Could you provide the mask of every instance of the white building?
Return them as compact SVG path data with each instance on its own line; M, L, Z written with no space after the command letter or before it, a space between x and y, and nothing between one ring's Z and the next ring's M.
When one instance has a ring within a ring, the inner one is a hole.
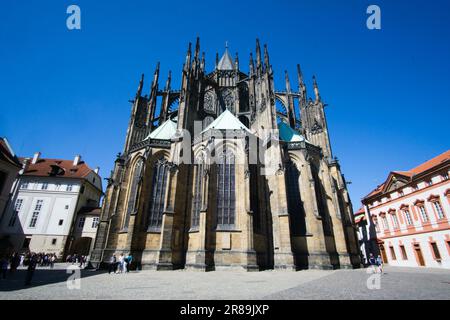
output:
M40 158L40 153L36 153L32 159L21 159L25 164L24 169L20 172L17 183L18 186L0 223L0 234L2 238L8 239L12 246L11 250L18 251L25 251L55 253L60 257L66 254L77 241L77 236L83 236L83 233L78 233L75 224L78 212L83 208L98 208L102 192L101 178L98 174L98 168L92 171L79 155L73 160L48 159Z
M8 142L6 138L0 138L0 220L5 211L5 209L9 201L11 189L19 171L21 169L21 165L19 161L11 147Z
M365 212L369 227L375 228L382 257L386 263L396 266L408 266L415 267L420 266L440 268L450 268L450 182L449 178L450 162L450 150L408 171L395 171L391 172L385 182L379 186L362 200L365 207Z

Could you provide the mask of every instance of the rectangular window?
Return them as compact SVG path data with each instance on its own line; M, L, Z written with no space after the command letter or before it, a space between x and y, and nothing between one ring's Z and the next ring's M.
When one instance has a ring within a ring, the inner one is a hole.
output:
M66 187L66 191L71 192L73 188L73 185L72 184L68 184Z
M42 208L43 202L43 200L37 200L34 211L33 212L32 217L30 221L29 227L32 228L36 227L37 222L40 212Z
M406 219L407 225L413 225L413 221L410 213L409 210L404 210L405 217Z
M405 245L400 245L400 246L402 257L403 260L407 260L408 259L407 256L406 250L404 246Z
M48 188L48 184L49 183L46 182L42 183L41 188L41 190L47 190Z
M399 228L399 224L398 219L396 215L397 214L392 214L392 217L393 225L395 229Z
M59 183L58 182L55 186L55 190L59 191L61 187L61 184Z
M79 220L78 226L79 228L83 228L85 223L85 217L81 217Z
M20 188L23 189L28 189L29 185L29 182L22 182Z
M425 206L418 206L419 211L421 215L423 222L428 222L429 220L427 213L424 207Z
M390 248L390 251L392 260L396 260L396 255L394 249L394 247L392 246L388 247Z
M56 245L57 241L56 237L55 239L54 237L52 240L52 245Z
M65 205L65 208L66 210L69 209L69 205Z
M444 219L445 215L444 214L443 209L439 201L434 201L433 204L436 210L438 217L438 219Z
M427 186L432 186L433 184L432 180L430 180L426 182L427 184Z
M58 225L61 226L63 225L63 221L65 220L61 219L60 218Z
M436 260L441 260L441 256L437 245L436 242L433 242L431 243L430 244L432 248L434 257Z
M91 227L93 228L97 228L97 227L99 223L99 217L94 217L92 223Z
M386 216L382 216L382 221L384 230L388 230L388 224Z
M83 186L81 186L80 191L81 195L82 193L83 195L85 188L84 184Z
M445 181L449 179L448 173L443 173L442 175L442 179Z
M8 224L9 227L13 227L15 224L17 220L17 218L21 210L23 203L23 199L17 199L16 201L12 215Z

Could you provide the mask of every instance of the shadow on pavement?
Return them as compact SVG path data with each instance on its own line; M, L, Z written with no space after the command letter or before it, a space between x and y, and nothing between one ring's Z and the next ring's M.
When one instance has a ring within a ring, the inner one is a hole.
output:
M27 269L22 269L16 270L13 274L8 271L6 279L0 278L0 292L13 291L26 289L46 285L66 282L72 274L73 270L69 271L65 269L51 269L43 268L41 269L37 268L34 272L30 285L25 285L25 282L27 274ZM106 271L80 270L81 274L81 278L84 278L97 275L105 272Z

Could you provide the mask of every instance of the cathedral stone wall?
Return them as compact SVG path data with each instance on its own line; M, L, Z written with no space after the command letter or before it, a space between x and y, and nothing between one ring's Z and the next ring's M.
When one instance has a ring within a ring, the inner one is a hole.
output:
M198 40L193 53L189 44L181 77L181 90L171 90L171 72L163 90L158 87L159 64L154 74L149 97L142 95L144 78L142 77L134 100L123 152L118 155L108 183L92 259L95 263L108 262L112 254L131 253L134 257L132 268L168 270L181 268L202 271L229 269L257 270L272 269L294 270L310 268L332 269L360 266L350 198L338 162L333 158L324 109L315 77L313 82L315 99L307 98L303 76L298 66L299 91L292 91L286 72L286 91L276 91L266 45L263 54L257 40L255 61L251 55L248 74L241 71L237 57L233 61L227 49L212 72L205 72L205 55L199 56L200 45ZM158 111L156 101L160 95L162 103ZM277 108L276 100L280 101L283 109ZM257 149L250 141L256 142Z

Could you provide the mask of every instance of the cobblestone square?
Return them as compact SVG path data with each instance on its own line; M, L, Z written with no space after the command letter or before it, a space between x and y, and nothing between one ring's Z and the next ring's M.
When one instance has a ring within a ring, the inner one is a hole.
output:
M67 280L70 275L66 270L67 264L58 264L53 270L46 268L37 268L30 287L25 287L24 283L26 270L22 269L13 275L8 274L8 278L0 280L0 300L22 299L99 299L103 300L114 299L126 300L145 299L152 300L156 299L169 300L177 299L196 300L224 299L249 300L266 299L270 300L313 299L377 300L384 299L450 299L450 270L386 267L385 272L380 278L380 288L370 290L367 285L368 279L374 274L368 274L366 269L325 271L319 270L311 270L295 272L274 271L252 272L224 271L209 272L173 271L135 271L125 274L109 274L103 271L82 270L81 275L80 289L68 289Z

